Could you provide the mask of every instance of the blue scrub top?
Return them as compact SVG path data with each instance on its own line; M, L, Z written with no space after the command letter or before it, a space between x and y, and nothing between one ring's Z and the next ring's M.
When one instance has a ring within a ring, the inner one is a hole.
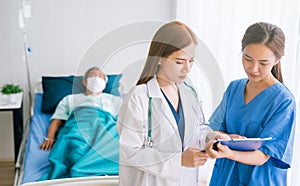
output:
M181 101L180 96L179 99L178 112L176 112L176 111L172 104L167 97L163 91L161 89L161 91L165 98L169 106L176 121L178 128L179 133L181 140L182 144L184 144L184 128L185 126L184 121L184 117ZM183 152L183 148L182 146L182 150Z
M258 138L271 137L276 139L264 144L259 150L270 156L269 160L261 166L254 166L241 163L224 158L217 159L214 168L210 183L211 186L224 185L246 185L250 186L263 185L287 185L287 169L290 167L292 159L295 128L295 102L291 93L283 84L279 83L272 85L260 93L247 104L244 101L244 92L248 79L242 79L231 82L224 95L222 102L213 114L209 121L212 129L224 131L229 134L237 134L251 138Z

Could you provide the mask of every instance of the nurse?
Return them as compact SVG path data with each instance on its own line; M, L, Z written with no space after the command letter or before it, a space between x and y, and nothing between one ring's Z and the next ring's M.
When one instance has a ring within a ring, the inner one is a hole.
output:
M163 25L156 33L152 41L145 66L136 86L131 89L124 101L121 107L117 124L117 128L120 136L120 155L119 184L126 186L145 186L162 185L166 186L173 185L198 185L198 167L203 165L209 156L205 153L199 151L204 147L206 134L210 131L209 127L203 125L204 119L197 95L193 88L185 82L187 76L193 66L195 54L195 48L197 44L197 38L190 28L178 21L174 21Z
M295 102L292 94L283 83L280 60L284 54L285 38L283 31L275 25L268 23L260 22L252 25L247 29L242 40L242 63L248 78L234 81L230 84L225 93L220 105L216 110L210 119L211 127L215 130L219 130L229 134L238 134L250 138L258 138L271 137L275 139L265 144L255 151L236 151L218 143L218 152L212 148L213 142L208 143L206 150L211 157L217 158L210 183L211 186L236 185L245 185L249 186L264 185L268 186L273 185L287 185L287 170L290 168L292 159L295 127Z

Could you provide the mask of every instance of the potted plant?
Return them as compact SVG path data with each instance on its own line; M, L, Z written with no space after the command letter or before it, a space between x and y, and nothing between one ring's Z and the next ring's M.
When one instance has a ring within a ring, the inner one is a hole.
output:
M2 87L1 92L1 93L8 96L8 99L10 103L15 103L16 101L16 97L19 96L22 91L22 88L18 85L10 84L6 84Z

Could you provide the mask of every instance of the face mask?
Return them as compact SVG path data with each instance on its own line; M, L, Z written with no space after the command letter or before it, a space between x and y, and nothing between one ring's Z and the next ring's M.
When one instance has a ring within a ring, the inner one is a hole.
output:
M102 78L98 77L90 77L88 78L87 79L87 84L86 88L92 92L94 94L98 93L103 91L106 85L105 79L104 81Z

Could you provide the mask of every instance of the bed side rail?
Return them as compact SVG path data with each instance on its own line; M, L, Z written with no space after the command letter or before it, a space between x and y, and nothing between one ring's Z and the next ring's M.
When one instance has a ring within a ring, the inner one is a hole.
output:
M17 186L21 184L22 174L24 163L24 159L26 144L28 136L30 124L31 117L30 119L27 119L25 123L25 131L24 129L22 140L20 146L18 155L17 160L15 163L15 173L14 182L14 186Z

